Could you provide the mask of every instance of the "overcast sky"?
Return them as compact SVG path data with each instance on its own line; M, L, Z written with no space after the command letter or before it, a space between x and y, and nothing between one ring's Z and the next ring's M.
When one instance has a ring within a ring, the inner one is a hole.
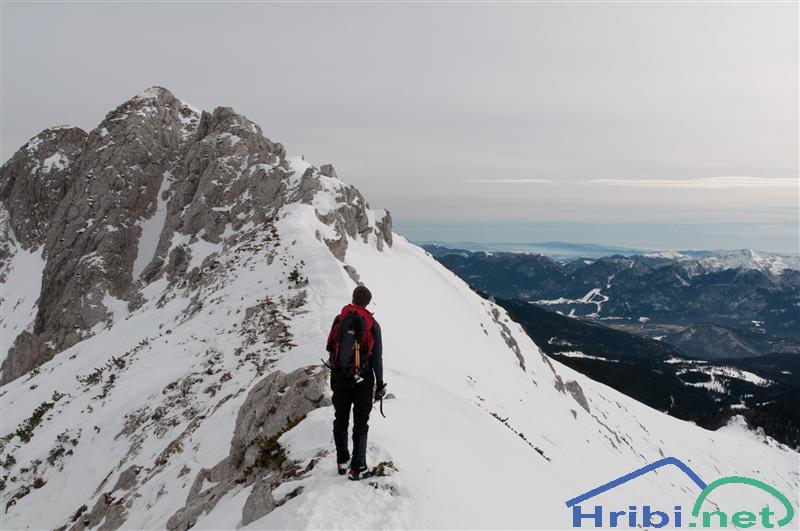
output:
M32 4L2 3L2 160L6 160L30 137L52 124L71 124L92 130L111 109L150 85L163 85L186 102L207 110L230 105L261 125L267 135L316 165L332 162L341 178L359 187L373 206L391 209L397 227L416 240L573 241L660 248L757 248L800 252L798 3L782 3L424 4L106 3Z

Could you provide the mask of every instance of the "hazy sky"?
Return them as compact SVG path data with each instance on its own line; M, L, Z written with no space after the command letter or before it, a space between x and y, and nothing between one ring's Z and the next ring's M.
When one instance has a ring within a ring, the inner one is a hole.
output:
M582 3L430 4L102 3L34 4L2 3L2 157L4 161L30 137L52 124L72 124L91 130L107 112L150 85L162 85L187 102L206 110L229 105L261 125L266 134L317 165L332 161L340 177L360 188L373 206L391 209L398 229L415 239L520 241L567 240L656 248L748 247L800 251L798 3Z

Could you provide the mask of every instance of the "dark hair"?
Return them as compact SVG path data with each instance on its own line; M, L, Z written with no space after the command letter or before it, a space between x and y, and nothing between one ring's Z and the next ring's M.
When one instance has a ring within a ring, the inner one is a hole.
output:
M369 304L372 298L371 292L364 285L358 285L354 290L352 296L352 303L364 307L365 307Z

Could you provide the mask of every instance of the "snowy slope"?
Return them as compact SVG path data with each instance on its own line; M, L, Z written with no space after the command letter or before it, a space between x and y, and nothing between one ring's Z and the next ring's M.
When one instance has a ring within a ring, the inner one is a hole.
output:
M0 323L0 364L4 360L11 345L10 339L15 337L21 332L32 327L36 314L36 305L41 277L45 264L40 250L29 251L18 247L11 229L4 231L0 231L5 233L5 246L11 259L0 268L0 275L3 279L0 301L2 308ZM0 208L0 226L7 222L7 212Z
M563 527L569 524L563 502L586 489L667 455L678 455L705 477L739 474L768 476L786 491L797 493L797 454L706 431L656 412L543 357L533 343L502 312L499 325L491 315L494 306L472 294L460 280L431 261L422 251L398 237L392 250L378 255L361 246L347 257L375 292L375 312L386 330L387 378L399 399L387 403L389 418L373 417L371 432L373 460L390 458L400 470L387 484L398 494L395 501L378 489L376 507L387 507L389 515L340 515L334 503L343 496L352 498L354 505L361 492L351 485L336 481L331 473L333 462L311 481L310 494L296 498L258 522L259 527L304 525L308 527L401 526L474 528ZM622 509L629 503L679 496L694 487L680 473L665 471L666 478L645 479L619 497ZM322 447L329 443L330 411L320 411L312 426L299 425L297 435L287 437L287 443L307 455L308 439L315 438ZM407 309L424 298L434 301L428 318L419 322L421 340L390 332L405 327ZM587 412L570 393L557 390L557 378L578 383L587 401ZM525 371L502 337L502 326L506 324L524 356Z
M204 273L200 283L171 282L163 275L141 284L142 304L134 310L108 299L112 319L94 327L94 334L62 352L36 370L1 387L2 410L3 529L81 527L84 516L101 506L103 518L92 526L162 529L195 492L214 487L201 473L227 458L240 409L248 394L266 376L319 364L330 320L348 299L357 277L374 292L372 309L383 327L386 379L395 398L385 401L386 419L375 413L371 420L369 462L392 461L386 476L355 484L335 475L330 407L317 408L278 439L289 457L309 472L276 486L270 494L278 506L248 524L246 528L451 528L570 527L570 515L563 502L600 484L668 455L682 459L708 482L727 475L753 475L798 500L798 453L733 430L710 432L653 410L548 359L501 308L481 298L421 249L395 234L387 246L377 236L385 211L369 211L366 230L346 237L346 251L338 259L330 241L343 233L333 215L361 202L340 179L323 175L300 159L289 159L286 196L312 190L311 197L285 202L269 224L246 223L239 230L228 229L219 243L175 235L170 245L191 247L191 265ZM635 486L603 493L603 503L615 508L647 503L691 505L699 489L679 470L668 468L635 480ZM194 528L240 528L248 499L259 484L244 482L228 491L197 519ZM710 499L757 511L763 499L735 486ZM15 253L7 270L31 272L25 281L36 284L33 253ZM25 326L35 298L3 312L5 321ZM148 256L153 248L151 227L144 248Z
M383 489L348 483L335 476L332 455L305 481L305 492L250 526L255 527L561 527L569 522L562 502L588 488L667 455L679 456L703 476L755 475L771 482L785 492L797 492L797 454L730 433L712 433L661 414L541 356L535 345L499 310L500 324L492 317L494 306L475 295L460 280L399 236L391 248L378 253L373 246L352 242L346 258L375 293L374 310L385 331L386 379L397 398L386 402L387 419L372 416L370 460L392 460L399 471L382 483ZM6 527L56 527L86 502L107 474L133 463L147 467L190 422L178 415L175 426L148 436L132 456L130 442L117 436L124 428L127 416L146 406L150 412L170 401L161 391L172 382L199 373L214 353L216 375L229 370L233 376L215 396L250 386L256 376L252 366L239 366L233 347L239 337L231 333L235 312L266 295L293 292L279 285L285 274L281 267L232 272L219 302L180 325L180 313L188 301L178 296L160 310L151 302L110 329L59 355L34 378L11 383L4 391L3 432L15 427L55 391L68 395L57 402L52 419L42 423L31 442L14 452L18 464L47 456L60 433L79 434L80 444L56 466L43 465L44 486L19 501L5 516ZM308 205L289 209L279 228L284 239L297 241L285 258L303 258L309 278L307 312L290 320L295 347L278 357L273 368L287 370L318 361L327 324L354 284L310 229L316 221ZM177 454L141 488L129 511L127 526L160 528L186 495L189 482L179 471L210 465L223 457L228 446L234 414L243 394L226 401L198 393L191 404L210 416L186 438ZM331 447L331 409L324 407L283 437L293 456L304 460ZM93 399L101 390L84 391L74 377L91 373L149 336L157 338L136 354L105 399ZM682 473L665 471L665 477L640 478L636 491L627 490L621 504L679 496L694 487ZM235 527L246 495L240 492L198 522L197 528ZM420 329L417 338L397 333L410 327L410 309L424 299L433 300L426 319L413 320ZM558 379L577 382L587 399L588 412L568 393L556 389ZM525 361L525 371L503 337L503 325L507 326ZM342 498L357 509L341 514ZM203 387L219 378L210 376L192 387Z

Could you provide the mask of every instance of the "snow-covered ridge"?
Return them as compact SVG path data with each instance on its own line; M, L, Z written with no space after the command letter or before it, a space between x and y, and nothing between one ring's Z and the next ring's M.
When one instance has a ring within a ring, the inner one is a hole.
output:
M178 105L160 90L143 99L157 110L140 116L121 105L128 133L156 148L165 136L173 145L152 155L167 162L135 176L148 186L134 218L77 220L62 235L84 250L81 265L103 260L105 273L83 265L79 271L102 284L96 299L77 297L100 314L84 337L0 389L3 413L0 420L3 528L215 528L562 528L571 524L564 500L666 455L679 456L709 482L722 475L748 475L767 481L796 501L798 492L797 453L733 433L709 432L646 407L547 358L508 315L400 235L392 233L389 213L370 209L359 192L339 179L332 168L286 157L282 146L266 139L228 108L203 114L186 143ZM374 292L372 308L384 331L385 377L395 398L385 401L386 419L373 415L367 460L383 472L367 482L349 483L336 475L330 430L332 415L319 362L330 322L360 280ZM610 492L602 501L616 508L635 503L691 504L697 489L685 475L667 472L637 480L636 488ZM112 163L133 162L145 169L149 154L127 148L112 121L102 123L116 143L100 152ZM150 255L152 232L142 227L167 210L152 257L135 279L132 271ZM104 250L124 234L138 244L121 263ZM64 197L66 203L92 213L87 197L94 198L92 186ZM739 511L762 501L738 491L731 494ZM11 259L11 272L25 270L18 250ZM112 174L95 171L94 180L114 182ZM163 114L166 125L147 120Z
M716 271L741 268L766 271L779 276L784 270L800 270L800 256L786 256L774 253L744 249L716 253L712 255L698 260L704 267L711 271Z
M700 258L693 257L676 251L662 251L641 255L650 258L662 258L680 261L689 264L698 264L701 270L713 272L735 269L756 270L767 272L778 276L785 270L800 270L800 256L790 256L777 253L747 249L739 249L735 250L716 251Z
M391 218L384 213L373 213L359 192L330 175L323 174L315 167L287 159L283 146L264 137L259 126L226 106L202 113L163 88L153 87L115 108L90 134L75 129L45 131L16 153L2 169L0 198L23 248L46 255L34 328L6 339L10 353L4 361L0 382L9 382L95 332L99 323L107 324L114 317L105 300L127 300L132 310L144 302L143 288L164 275L171 282L201 282L205 260L220 252L228 239L244 229L274 222L276 211L288 202L313 202L326 225L319 235L339 257L346 250L346 236L368 239L372 233L378 246L391 242ZM50 185L54 192L39 196Z

